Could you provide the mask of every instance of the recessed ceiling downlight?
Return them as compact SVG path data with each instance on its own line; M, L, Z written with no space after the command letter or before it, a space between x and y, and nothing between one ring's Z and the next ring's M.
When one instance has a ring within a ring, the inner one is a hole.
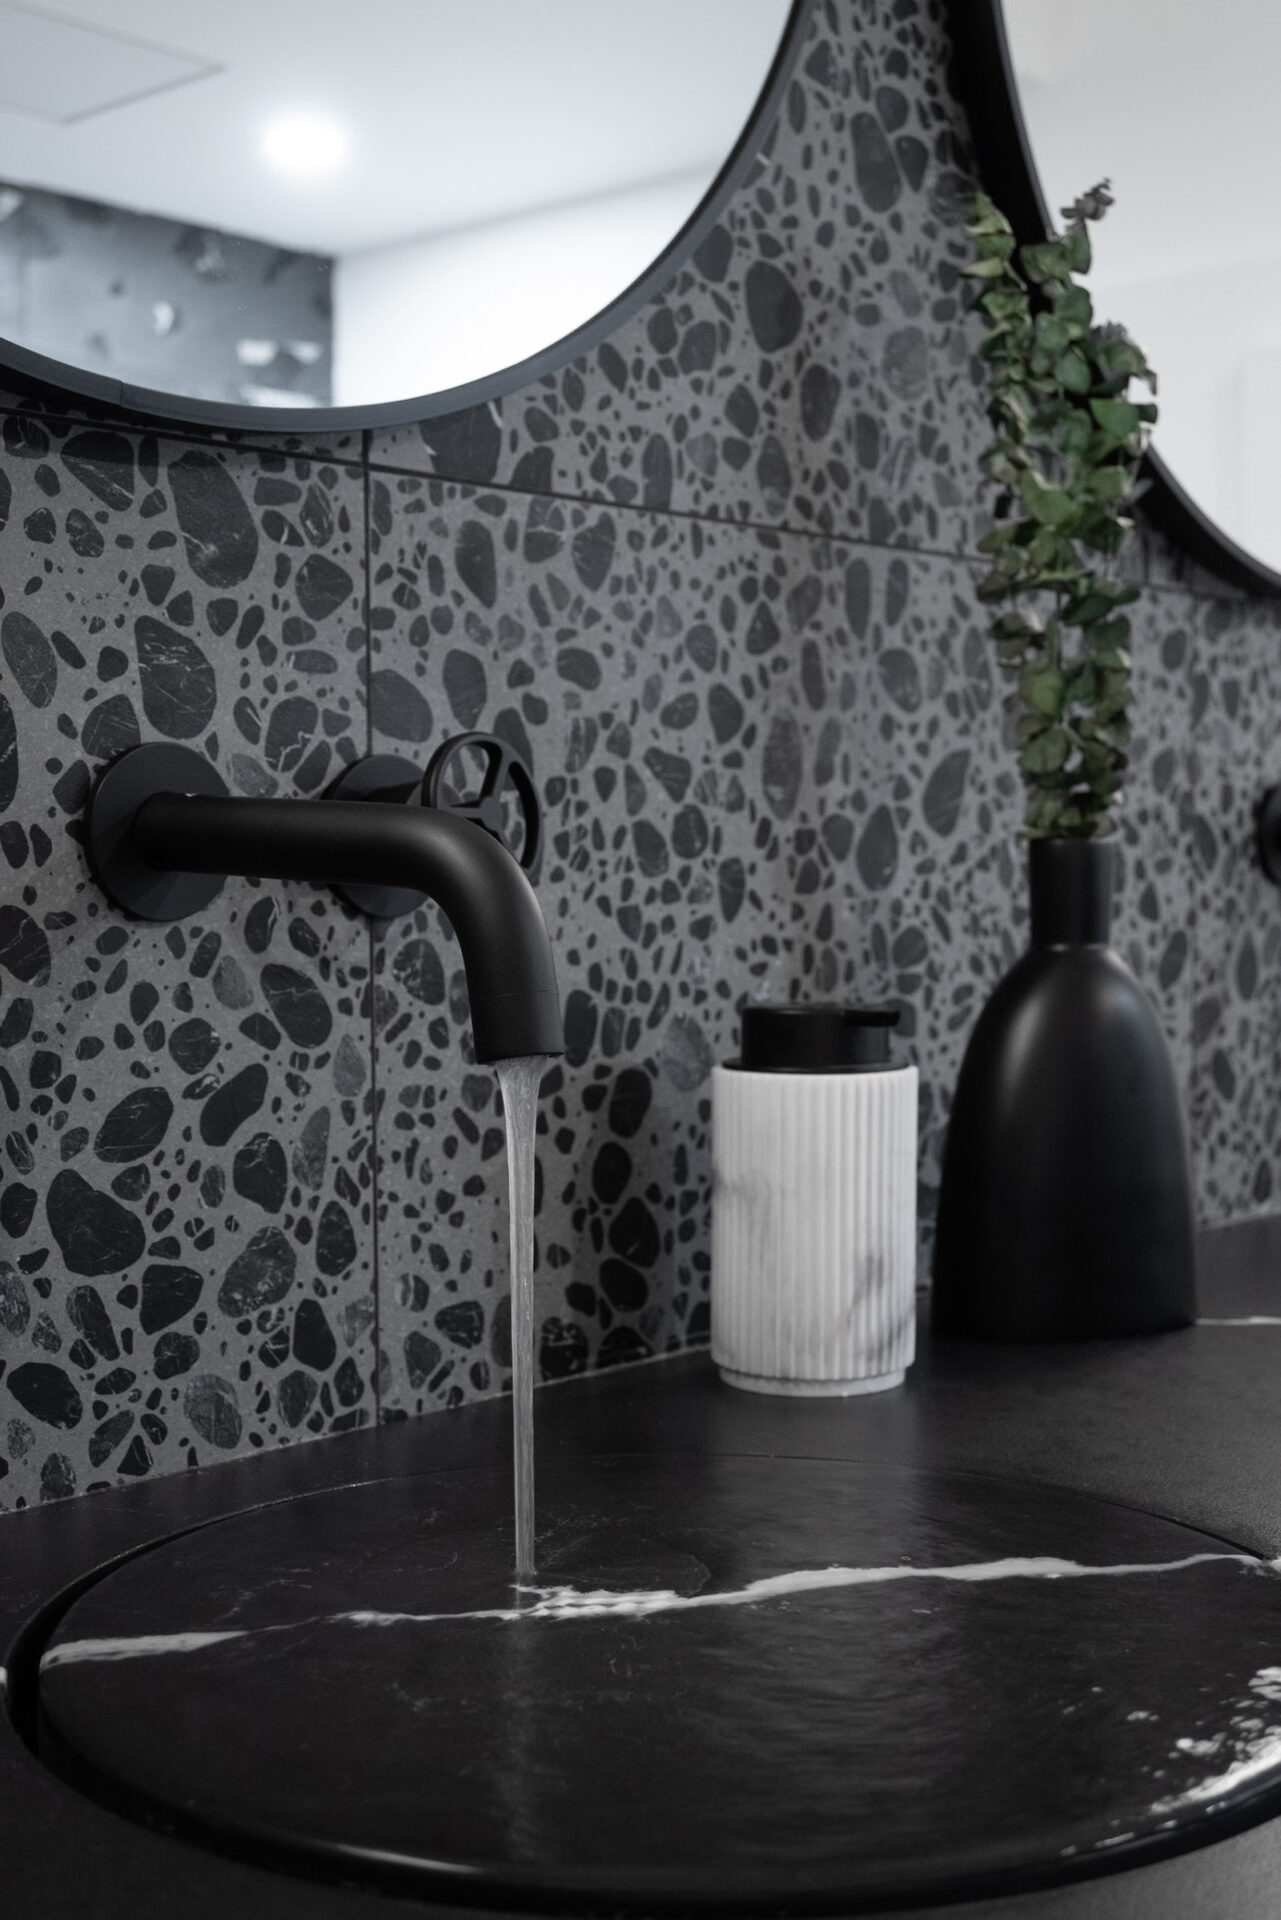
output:
M279 115L268 124L263 136L262 150L266 159L283 176L301 181L328 178L339 170L347 158L350 144L346 131L337 121L319 112L290 112Z

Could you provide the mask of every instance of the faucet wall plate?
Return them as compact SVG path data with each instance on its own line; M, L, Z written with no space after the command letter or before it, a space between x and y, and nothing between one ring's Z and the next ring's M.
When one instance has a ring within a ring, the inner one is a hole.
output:
M201 754L189 748L165 743L148 743L130 749L101 772L91 797L85 819L85 846L94 877L115 905L142 919L165 922L184 918L209 906L222 890L225 875L158 870L143 856L131 834L140 806L162 792L203 797L225 797L229 790L217 771Z
M420 768L412 761L397 755L371 755L347 765L326 790L326 798L349 800L375 800L413 804L426 804L422 797L423 776ZM417 890L369 884L336 883L334 890L354 909L374 919L391 920L426 905L429 896Z

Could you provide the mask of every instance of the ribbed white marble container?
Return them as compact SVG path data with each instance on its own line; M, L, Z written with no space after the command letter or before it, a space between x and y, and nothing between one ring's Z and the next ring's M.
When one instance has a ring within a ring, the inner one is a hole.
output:
M915 1352L917 1125L918 1072L914 1066L878 1071L819 1073L750 1072L724 1066L713 1069L712 1356L728 1382L760 1393L845 1396L900 1384Z

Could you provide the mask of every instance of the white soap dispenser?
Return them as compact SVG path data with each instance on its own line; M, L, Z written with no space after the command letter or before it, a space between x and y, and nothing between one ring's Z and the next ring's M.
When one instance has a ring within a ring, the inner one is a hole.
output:
M918 1071L891 1058L890 1034L900 1015L891 1008L787 1004L742 1009L740 1058L713 1070L711 1353L724 1379L741 1388L769 1394L837 1396L871 1392L900 1385L915 1353L917 1126Z

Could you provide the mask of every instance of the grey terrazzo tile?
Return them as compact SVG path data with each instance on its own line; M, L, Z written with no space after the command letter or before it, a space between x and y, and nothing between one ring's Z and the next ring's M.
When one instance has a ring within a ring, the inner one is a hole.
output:
M844 728L844 809L852 833L843 875L847 917L863 994L898 1005L904 1050L920 1064L920 1197L921 1279L927 1277L934 1204L948 1104L965 1039L989 988L1018 952L1024 903L1014 843L1020 808L1010 755L1003 749L1003 699L971 573L931 558L853 550L846 569L846 608L857 654L873 668Z
M464 480L947 551L972 544L976 457L984 428L974 355L978 338L960 270L970 258L962 205L968 184L959 112L938 79L947 46L933 9L824 0L777 124L750 179L737 191L716 229L666 290L595 352L516 395L447 419L373 434L373 462Z
M316 791L338 759L364 745L363 479L353 470L274 457L255 460L92 428L54 439L39 420L5 421L0 789L0 849L7 874L0 914L0 1081L8 1110L0 1190L4 1497L10 1505L212 1459L369 1417L373 1314L367 1092L368 933L349 911L309 890L232 881L205 913L170 927L129 921L90 881L78 839L80 811L94 771L139 739L176 739L208 755L238 792Z
M735 1050L737 999L786 992L790 981L843 991L853 977L842 931L839 875L848 840L822 826L841 799L830 713L853 696L825 658L849 659L842 556L820 542L408 480L375 483L373 585L374 719L381 746L406 746L405 714L434 715L434 738L475 724L493 729L531 756L547 808L548 842L539 890L557 948L567 1020L568 1058L549 1075L540 1124L540 1357L548 1377L660 1351L705 1331L709 1067ZM456 952L427 918L399 924L382 938L378 972L380 1153L389 1183L380 1226L388 1406L412 1408L480 1390L504 1364L505 1208L493 1079L468 1067L468 1045L442 1016L464 999Z
M1191 748L1192 684L1198 625L1198 607L1184 597L1147 591L1127 610L1132 626L1133 688L1131 763L1117 825L1120 856L1112 943L1128 962L1153 1001L1172 1054L1187 1113L1191 1079L1195 901L1188 850L1193 804Z
M37 419L54 442L89 429L115 430L133 439L148 434L199 446L215 446L267 457L278 454L349 464L363 460L366 432L356 426L321 432L308 425L306 410L300 408L297 423L280 429L262 430L205 427L175 422L141 422L138 417L93 401L32 390L28 392L6 384L0 376L0 415Z
M195 443L245 451L252 457L282 453L289 456L341 464L362 462L366 434L359 426L320 431L308 427L303 414L297 425L281 428L255 430L247 428L210 429L190 436ZM184 429L177 425L168 430L171 435L183 435Z
M1198 1205L1202 1220L1220 1220L1274 1210L1281 1187L1281 1104L1276 1097L1281 1068L1281 894L1260 871L1254 843L1255 809L1265 790L1281 780L1277 717L1281 710L1281 618L1276 610L1206 601L1197 607L1195 673L1195 805L1185 854L1195 885L1194 1060L1192 1106Z
M543 1364L548 1375L656 1351L706 1328L707 1068L735 1051L737 1006L744 997L887 997L903 1008L905 1042L923 1061L926 1164L931 1167L963 1030L981 1002L977 984L1016 952L1017 863L1008 851L993 875L989 846L1011 842L1018 818L1014 783L1001 758L1002 718L969 575L922 557L415 481L374 480L373 681L378 746L419 752L452 729L491 727L531 756L548 806L548 849L540 890L560 956L571 1056L549 1079L540 1140ZM485 1390L502 1365L506 1217L498 1108L491 1078L470 1069L468 1044L450 1026L465 1002L456 951L430 915L385 933L378 960L380 1157L388 1179L380 1226L387 1406L412 1409Z

